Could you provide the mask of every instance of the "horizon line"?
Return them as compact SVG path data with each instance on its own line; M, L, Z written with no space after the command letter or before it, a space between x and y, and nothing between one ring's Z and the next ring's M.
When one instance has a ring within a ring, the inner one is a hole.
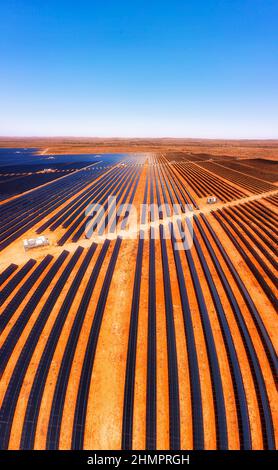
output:
M105 136L102 137L98 136L89 136L67 135L14 135L0 135L0 140L9 139L9 140L16 139L77 139L75 140L82 139L111 140L180 140L197 141L201 140L206 141L278 141L278 137L246 137L184 137L166 136L162 137L154 136Z

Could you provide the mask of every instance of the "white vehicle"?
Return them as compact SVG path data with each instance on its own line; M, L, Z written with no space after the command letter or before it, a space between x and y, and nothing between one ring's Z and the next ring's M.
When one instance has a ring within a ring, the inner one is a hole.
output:
M36 238L30 239L25 239L23 243L25 251L27 251L30 249L37 248L35 247L47 246L49 245L49 241L47 237L43 236L41 236Z
M55 170L50 168L46 168L42 170L37 172L38 173L51 173L55 171Z

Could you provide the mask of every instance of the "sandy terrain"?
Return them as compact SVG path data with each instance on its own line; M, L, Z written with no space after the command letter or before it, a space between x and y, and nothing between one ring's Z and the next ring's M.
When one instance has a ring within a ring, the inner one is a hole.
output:
M272 159L278 160L278 140L273 140L259 141L253 140L223 141L224 140L190 139L176 139L172 138L156 139L145 139L97 138L68 138L64 137L58 138L10 138L0 137L0 147L32 147L39 148L44 154L59 153L108 153L131 152L185 152L188 154L206 154L218 156L230 156L246 158L252 158L256 157Z

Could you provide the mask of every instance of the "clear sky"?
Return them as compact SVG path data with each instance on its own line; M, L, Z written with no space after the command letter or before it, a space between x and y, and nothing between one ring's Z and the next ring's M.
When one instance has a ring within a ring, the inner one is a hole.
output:
M28 0L1 0L0 8L0 135L23 135L122 136L156 136L226 138L278 138L278 0Z

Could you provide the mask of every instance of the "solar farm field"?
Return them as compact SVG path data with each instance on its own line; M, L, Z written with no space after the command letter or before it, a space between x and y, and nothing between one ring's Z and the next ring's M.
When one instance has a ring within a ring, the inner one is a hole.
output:
M277 350L278 344L277 301L278 175L275 161L265 164L258 159L238 160L234 157L212 157L207 153L171 152L51 156L21 149L0 150L0 309L1 313L0 390L0 449L276 449L278 441ZM24 252L22 240L47 236L50 245ZM12 152L18 152L18 161L11 169L8 158ZM214 204L208 204L208 197L216 197ZM41 169L54 169L48 173L37 173Z

